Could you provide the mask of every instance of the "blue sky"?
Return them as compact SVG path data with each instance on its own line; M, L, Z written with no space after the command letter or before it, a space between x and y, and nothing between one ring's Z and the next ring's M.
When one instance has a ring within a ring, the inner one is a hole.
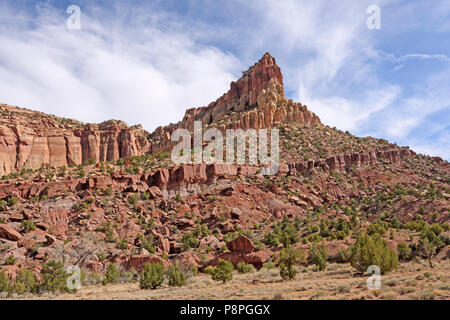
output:
M370 135L410 147L417 152L450 158L450 2L446 0L414 1L391 0L313 1L290 0L276 1L231 0L99 1L61 1L3 0L0 5L0 102L38 110L87 122L99 122L112 118L123 120L130 124L140 123L150 132L160 125L179 121L187 108L206 105L227 91L230 83L268 51L275 57L283 72L286 95L306 105L320 117L324 123L361 136ZM373 3L381 8L381 30L368 30L366 23L368 16L365 9ZM81 30L68 30L66 7L77 4L81 9Z

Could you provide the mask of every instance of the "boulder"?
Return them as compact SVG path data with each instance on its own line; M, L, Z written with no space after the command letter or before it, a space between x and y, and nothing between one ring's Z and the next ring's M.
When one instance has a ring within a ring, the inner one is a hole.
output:
M243 235L242 235L226 244L227 248L232 252L249 253L253 252L254 250L254 246L252 241L247 236Z
M19 241L22 237L22 235L10 226L5 224L0 224L0 238L3 238L8 239L14 241Z

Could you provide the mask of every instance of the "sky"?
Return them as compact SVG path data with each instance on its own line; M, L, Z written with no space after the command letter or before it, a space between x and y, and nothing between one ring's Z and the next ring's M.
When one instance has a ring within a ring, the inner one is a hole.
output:
M180 121L186 109L207 105L228 91L231 81L236 80L266 52L271 52L283 72L286 96L306 105L327 125L361 136L383 138L403 146L408 146L417 152L450 159L450 0L413 1L409 0L327 0L321 1L277 0L153 0L69 0L0 0L0 102L88 122L98 123L110 119L120 119L131 125L140 124L151 133L156 127ZM80 30L68 28L67 20L72 21L66 9L73 4L80 8ZM366 10L374 4L380 9L380 28L368 28L367 20L372 21L373 13Z

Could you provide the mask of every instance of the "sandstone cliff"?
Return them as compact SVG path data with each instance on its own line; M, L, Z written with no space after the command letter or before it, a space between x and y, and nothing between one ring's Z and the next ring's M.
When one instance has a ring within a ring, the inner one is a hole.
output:
M56 117L36 112L5 105L0 105L0 176L24 169L38 169L46 164L56 167L78 165L90 160L97 162L103 161L116 160L122 157L128 157L141 154L149 151L150 145L147 139L148 133L138 127L129 127L121 121L108 121L97 125L91 124L84 124L71 120Z
M275 59L267 52L258 62L247 70L239 80L231 83L229 91L221 97L206 107L192 108L187 110L182 120L174 125L163 127L158 127L151 136L153 152L168 150L172 145L170 141L171 133L178 128L193 129L194 121L201 121L204 126L214 126L223 132L227 129L258 129L267 128L282 123L295 123L307 125L321 124L319 117L310 111L300 103L296 103L286 97L284 92L283 77Z
M214 126L222 130L240 128L244 130L266 128L284 122L293 122L307 125L320 124L320 119L306 107L285 97L281 70L272 56L267 52L257 63L244 72L240 79L230 84L230 91L206 107L188 109L183 119L177 124L157 128L151 135L139 126L129 127L123 122L111 120L98 124L84 124L73 120L60 118L42 113L0 104L0 176L26 169L38 169L46 164L56 167L82 164L87 161L101 162L161 151L169 151L173 144L170 140L172 132L177 128L184 128L192 130L194 121L202 121L203 126Z

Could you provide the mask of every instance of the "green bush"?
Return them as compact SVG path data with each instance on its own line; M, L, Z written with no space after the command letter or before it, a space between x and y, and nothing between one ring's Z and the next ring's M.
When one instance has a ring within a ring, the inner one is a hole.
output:
M237 271L242 274L253 272L255 269L252 264L248 264L244 262L241 262L237 264Z
M19 269L18 274L16 278L12 287L12 292L19 294L31 293L35 293L37 289L37 278L34 273L30 270L22 268L23 269Z
M176 286L180 287L185 285L186 283L186 277L185 273L181 269L178 264L170 266L167 274L169 282L169 286Z
M215 272L215 267L213 266L207 266L204 270L203 272L206 274L208 274L212 276Z
M265 263L264 262L263 266L265 269L270 270L275 269L276 267L274 263L270 261Z
M164 267L162 263L146 263L143 270L140 275L139 282L139 287L142 289L155 289L163 284L164 278Z
M327 265L328 253L326 247L322 244L316 245L318 244L313 244L310 249L310 259L318 268L321 271L325 270Z
M213 274L212 275L212 279L216 281L221 281L224 283L232 279L232 273L234 269L234 268L233 264L229 261L227 260L219 259L217 266L216 266Z
M289 245L297 243L299 241L300 237L299 237L295 222L290 221L288 217L284 217L282 221L277 224L273 227L273 231L266 234L263 240L263 243L270 247L277 247L281 243L286 247Z
M306 255L304 250L295 249L291 247L281 249L279 260L280 276L285 280L291 280L295 278L297 272L295 268L297 264L306 262Z
M373 235L378 234L381 236L385 234L389 227L388 223L386 222L382 222L378 221L376 222L371 224L368 229L367 231L368 235Z
M199 271L197 266L193 264L190 266L190 271L194 276L198 275Z
M398 252L399 260L406 261L410 260L412 257L411 252L412 254L412 250L409 246L402 242L403 243L399 243L397 247Z
M47 292L58 293L64 292L68 292L67 281L70 275L64 269L64 263L51 260L44 264L41 273L41 280L39 284L39 293Z
M182 238L181 241L183 248L184 251L188 250L190 248L197 248L199 245L199 241L196 236L192 233L185 233Z
M8 198L8 206L12 207L13 206L18 203L18 198L16 197L12 197Z
M9 279L4 271L1 271L0 274L0 293L4 292L8 292L10 289L10 283Z
M117 249L124 250L128 248L128 243L126 239L116 240L116 245Z
M17 259L12 255L11 255L5 260L5 264L8 265L15 265L17 261Z
M22 228L25 230L23 231L27 233L29 232L36 229L36 227L33 221L27 220L23 220L22 223Z
M432 259L432 258L436 253L436 246L430 241L425 237L419 239L419 242L417 246L417 250L418 254L424 258L428 259L429 264L431 268L433 268Z
M129 196L128 201L129 204L133 205L137 203L138 199L136 195L133 194Z
M120 277L120 273L117 268L116 264L112 263L110 263L107 268L107 270L105 274L105 279L104 277L103 284L105 285L109 283L116 283L118 282Z
M398 256L392 249L388 247L387 242L382 239L378 233L372 236L366 234L362 234L357 237L355 244L351 246L351 253L350 260L351 264L356 270L362 274L364 274L369 266L374 265L378 266L382 274L393 270L398 267Z
M338 248L337 261L337 262L344 263L345 263L349 262L351 253L349 249L341 248L339 250Z
M270 233L265 234L263 241L264 244L269 247L276 247L281 243L279 235L272 232L268 232Z
M155 253L156 251L154 246L153 245L154 238L153 235L149 234L146 238L144 235L140 234L139 236L138 234L139 244L140 248L141 248L145 249L151 253Z

